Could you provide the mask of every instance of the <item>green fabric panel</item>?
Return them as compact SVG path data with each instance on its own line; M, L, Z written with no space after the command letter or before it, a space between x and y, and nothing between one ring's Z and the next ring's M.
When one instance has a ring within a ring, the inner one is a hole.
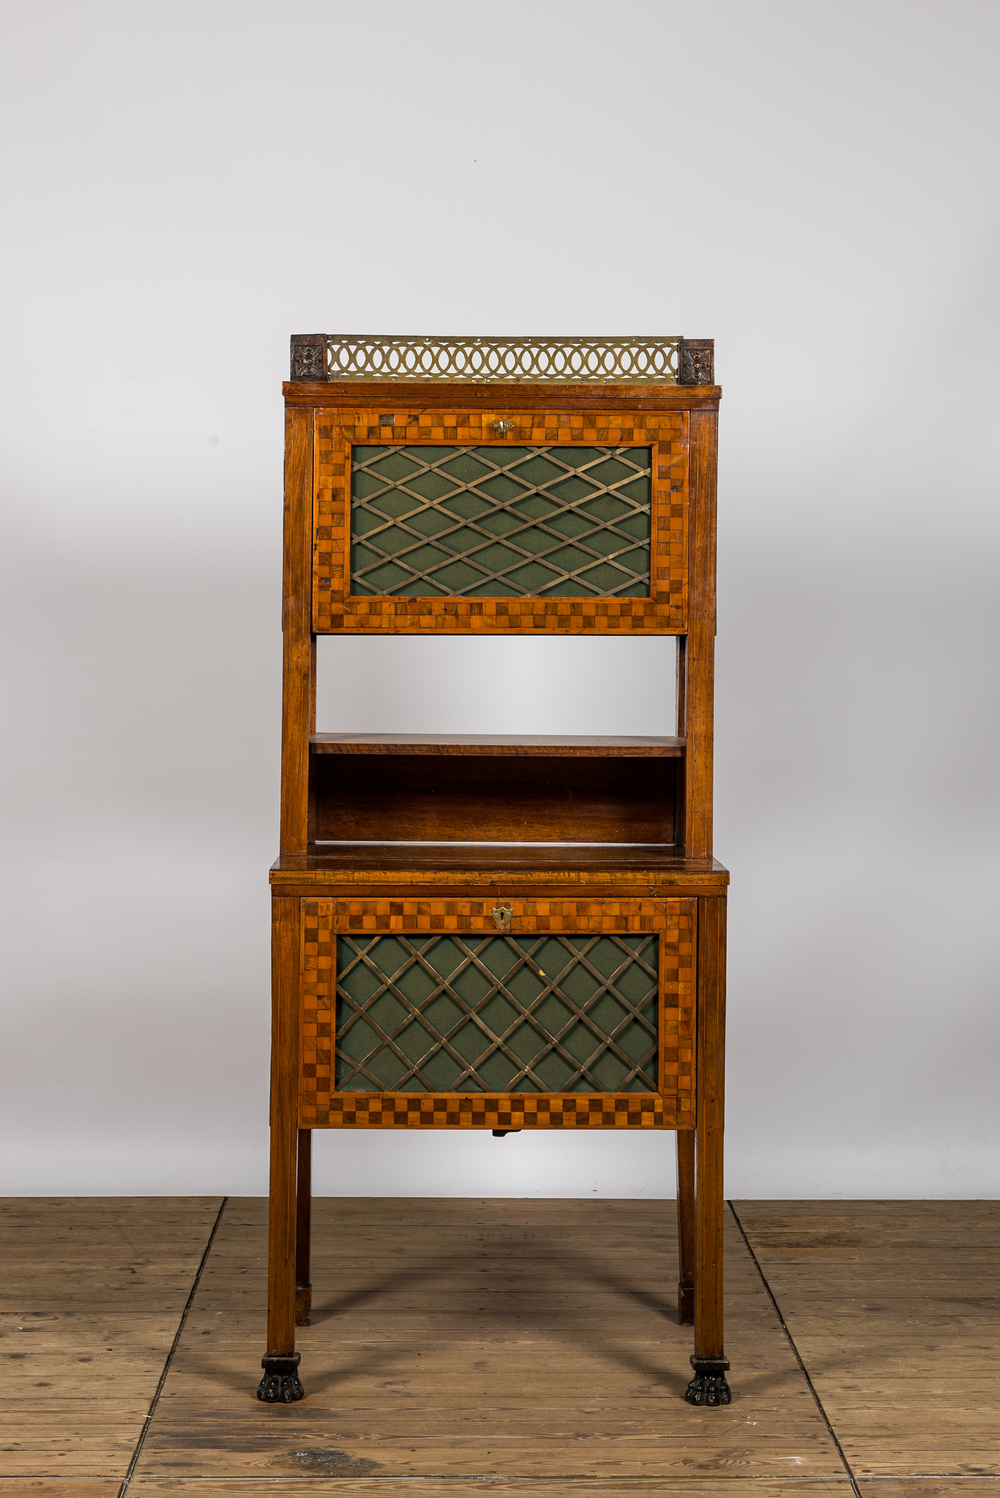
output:
M659 944L657 936L561 935L522 936L486 935L397 936L339 937L335 1085L342 1091L655 1091Z
M401 596L650 597L651 448L386 447L365 445L352 448L351 594Z

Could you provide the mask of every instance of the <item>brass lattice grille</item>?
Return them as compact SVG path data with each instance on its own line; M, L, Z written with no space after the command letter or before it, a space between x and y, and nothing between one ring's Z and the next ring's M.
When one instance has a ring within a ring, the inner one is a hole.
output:
M327 379L486 381L676 383L680 337L633 336L596 338L524 337L440 337L428 336L328 335L316 341L315 368L296 370L293 358L293 377L323 378L322 349L325 342L325 374Z
M352 449L351 594L411 596L649 597L650 589L651 449L630 447L512 447L456 446L356 446Z
M335 1085L339 1092L656 1092L658 935L423 936L395 934L388 936L337 938L337 1025Z

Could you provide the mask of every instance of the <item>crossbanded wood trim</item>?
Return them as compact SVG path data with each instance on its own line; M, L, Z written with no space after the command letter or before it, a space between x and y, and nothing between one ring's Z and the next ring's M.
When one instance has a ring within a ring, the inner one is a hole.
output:
M329 1108L311 1113L310 1105L304 1102L301 1111L302 1127L353 1128L485 1128L494 1129L569 1128L694 1128L693 1111L687 1121L672 1099L653 1094L482 1094L346 1093L331 1095Z
M406 404L392 408L384 396L368 410L356 402L352 409L317 412L317 474L313 518L313 629L318 633L580 633L584 634L681 633L686 629L688 520L687 515L688 447L686 411L597 410L575 411L545 405L520 412L517 426L499 441L489 425L512 410L497 399L489 410L476 410L453 400L449 410L413 409L420 403L405 395ZM552 445L649 446L652 450L650 564L649 598L412 597L350 595L350 456L353 443L388 446L425 443L509 447Z
M509 927L510 934L545 932L658 932L681 920L680 901L627 898L598 900L543 899L509 901L513 913ZM497 933L498 928L491 914L497 899L429 899L391 898L349 899L333 902L332 929L341 932L470 932Z

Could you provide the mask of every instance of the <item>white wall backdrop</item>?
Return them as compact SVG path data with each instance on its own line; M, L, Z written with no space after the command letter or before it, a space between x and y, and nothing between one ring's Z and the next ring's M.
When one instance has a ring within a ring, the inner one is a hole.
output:
M265 1188L269 866L277 834L281 383L290 331L670 333L716 337L722 414L717 852L732 869L729 1192L743 1196L977 1196L998 1191L997 679L997 7L993 0L532 0L381 0L90 0L6 0L0 56L4 148L2 261L4 895L1 1190L19 1193L262 1192ZM614 684L600 731L648 731L669 708L669 660L657 642L438 645L431 708L414 700L411 641L327 646L326 678L357 683L354 707L331 691L327 727L463 730L567 728L589 680ZM584 1195L672 1195L672 1138L321 1136L317 1148L320 1192ZM507 688L502 726L470 679L488 667Z

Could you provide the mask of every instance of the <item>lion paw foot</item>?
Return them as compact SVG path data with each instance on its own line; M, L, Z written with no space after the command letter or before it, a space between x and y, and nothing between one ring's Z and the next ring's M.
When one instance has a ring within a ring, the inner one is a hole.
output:
M692 1357L690 1361L695 1373L688 1385L684 1396L687 1402L697 1406L709 1407L727 1405L731 1402L732 1395L725 1374L730 1365L728 1359L724 1358L713 1359Z
M267 1356L262 1359L263 1375L257 1389L257 1397L261 1402L278 1403L291 1403L302 1399L305 1392L297 1373L300 1355L295 1354L287 1357Z

